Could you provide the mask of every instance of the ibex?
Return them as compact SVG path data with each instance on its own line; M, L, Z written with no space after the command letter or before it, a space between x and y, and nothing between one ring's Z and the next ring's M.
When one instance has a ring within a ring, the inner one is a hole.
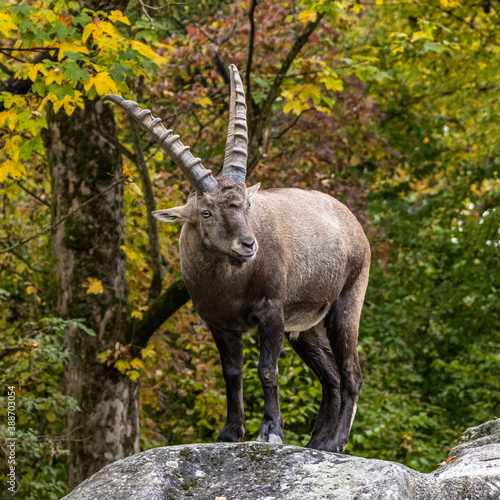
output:
M242 332L257 325L260 338L260 354L258 372L263 388L265 409L257 440L275 443L283 443L283 425L278 396L278 361L285 334L296 352L318 377L322 386L322 402L307 447L336 452L345 450L356 410L362 379L357 350L358 326L369 275L370 246L360 224L345 205L324 193L296 189L272 189L258 192L260 184L245 188L248 141L245 96L241 80L235 65L230 65L230 111L225 156L221 176L217 180L175 135L147 110L143 110L134 102L112 95L104 97L122 108L147 130L181 169L194 188L185 206L154 211L154 216L163 221L184 223L180 237L181 268L185 283L197 311L210 328L220 354L227 395L227 420L216 441L238 442L245 432L242 380L243 359Z

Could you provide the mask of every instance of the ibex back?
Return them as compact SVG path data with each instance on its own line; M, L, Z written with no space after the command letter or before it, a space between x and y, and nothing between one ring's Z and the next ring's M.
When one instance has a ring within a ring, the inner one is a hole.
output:
M243 360L242 332L257 325L260 338L259 376L263 386L265 409L257 440L278 443L283 442L283 426L278 397L278 361L285 334L296 352L318 377L322 386L322 401L308 447L331 451L343 451L347 445L362 381L357 349L359 320L368 280L370 260L370 247L361 227L354 216L342 203L323 193L296 189L274 189L258 192L259 185L246 189L245 181L247 154L246 110L242 83L235 67L230 65L231 87L231 106L226 153L221 178L216 180L175 136L136 104L116 96L105 96L131 114L164 148L185 173L195 189L185 206L153 212L160 220L185 222L180 239L181 268L186 285L197 311L209 326L220 354L227 393L227 419L217 441L238 441L245 433L242 380Z

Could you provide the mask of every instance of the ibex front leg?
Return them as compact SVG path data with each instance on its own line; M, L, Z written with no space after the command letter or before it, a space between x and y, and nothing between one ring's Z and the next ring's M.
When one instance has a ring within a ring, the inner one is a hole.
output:
M245 432L245 420L243 402L242 373L243 369L243 357L242 334L239 332L220 330L211 326L212 333L221 358L224 379L226 386L227 408L227 417L225 425L217 438L217 442L238 442Z
M259 327L260 341L260 356L258 369L259 377L263 387L265 407L263 419L259 431L257 440L272 443L283 443L283 422L279 405L278 384L278 359L283 347L284 327L283 319L281 314L281 317L269 318L262 322Z

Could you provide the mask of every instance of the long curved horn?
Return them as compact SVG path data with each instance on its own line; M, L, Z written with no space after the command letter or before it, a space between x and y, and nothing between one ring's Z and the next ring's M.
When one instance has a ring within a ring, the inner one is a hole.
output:
M142 127L148 131L155 140L173 160L182 171L195 190L203 193L209 191L219 184L212 175L211 170L205 168L202 164L200 159L195 157L190 151L189 146L184 146L180 140L178 135L174 135L172 130L167 130L163 125L160 118L153 118L150 110L146 109L141 109L135 101L125 100L120 96L116 95L105 95L102 101L110 101L117 105L124 110L138 122Z
M226 178L239 182L245 183L248 152L248 137L245 95L243 85L237 69L235 65L229 65L230 79L230 105L228 131L226 144L225 155L222 172L222 178Z

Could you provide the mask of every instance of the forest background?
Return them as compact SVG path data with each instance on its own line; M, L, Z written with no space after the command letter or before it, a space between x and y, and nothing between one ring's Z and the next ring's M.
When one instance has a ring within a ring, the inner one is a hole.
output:
M500 196L499 169L500 2L496 0L330 1L127 1L6 1L0 5L0 270L0 444L6 453L8 386L16 387L17 497L56 499L108 462L152 447L214 440L225 419L225 396L219 359L211 335L194 310L181 280L178 249L179 227L167 224L157 227L149 212L183 203L191 188L170 159L120 111L100 101L105 93L121 94L152 110L217 174L222 166L228 115L227 64L237 64L246 88L250 131L249 183L260 181L264 188L291 186L325 191L348 205L363 225L373 247L371 276L361 322L359 346L364 382L347 452L361 456L398 461L423 472L436 468L464 429L500 416L499 247ZM305 445L319 406L322 388L287 344L280 359L280 394L287 444ZM264 406L257 371L258 339L253 330L245 336L245 401L248 439L255 438ZM7 468L3 468L0 493L6 495Z

